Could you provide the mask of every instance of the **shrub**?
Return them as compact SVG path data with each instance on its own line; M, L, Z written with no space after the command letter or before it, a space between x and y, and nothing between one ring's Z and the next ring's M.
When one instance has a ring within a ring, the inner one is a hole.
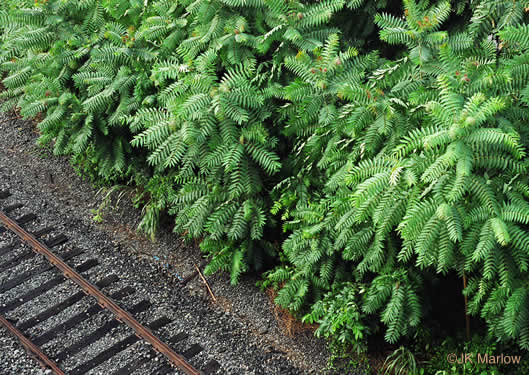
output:
M327 293L323 298L312 305L310 313L303 317L303 322L311 324L318 323L319 325L314 334L318 337L324 337L331 340L335 352L339 348L343 351L353 349L358 355L367 351L366 342L366 338L370 333L370 329L365 319L365 315L361 309L361 299L362 295L365 291L362 286L350 283L341 283L333 285L333 290Z
M516 340L522 349L529 349L528 260L529 189L527 175L529 46L528 3L508 1L367 1L200 0L192 1L42 0L35 3L7 1L0 5L0 69L3 75L2 108L18 107L24 117L42 116L40 143L52 143L56 154L70 154L83 169L110 184L134 181L146 188L141 199L149 197L141 227L153 235L162 212L173 214L176 232L201 240L201 248L211 259L206 271L228 270L234 284L244 271L266 270L267 283L281 286L275 302L321 324L319 333L353 345L372 331L362 324L373 315L386 327L385 340L394 343L417 330L424 316L424 279L435 273L469 279L467 289L453 292L453 298L469 297L468 312L485 320L490 336L503 341ZM359 285L366 287L359 297Z

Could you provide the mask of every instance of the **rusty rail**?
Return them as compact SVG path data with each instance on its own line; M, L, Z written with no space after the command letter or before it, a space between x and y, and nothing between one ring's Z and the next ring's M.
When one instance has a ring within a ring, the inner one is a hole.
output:
M96 286L85 279L59 257L41 243L32 235L26 231L4 213L0 210L0 221L9 229L20 237L24 241L31 246L33 250L47 258L50 263L63 272L64 276L75 282L88 294L96 298L99 305L106 308L114 314L118 320L126 324L136 332L136 335L148 342L159 352L164 355L177 367L189 375L203 375L203 373L195 368L182 356L176 353L165 343L158 338L147 328L142 325L131 315L116 304L113 300L102 293ZM46 357L40 350L34 353L44 360L40 353ZM58 374L65 374L62 372L55 372ZM26 341L28 340L19 332Z
M57 365L57 364L48 357L41 351L39 347L34 344L27 338L14 326L2 316L0 314L0 323L6 327L14 336L18 338L22 345L38 357L39 361L45 365L49 366L57 375L66 375Z

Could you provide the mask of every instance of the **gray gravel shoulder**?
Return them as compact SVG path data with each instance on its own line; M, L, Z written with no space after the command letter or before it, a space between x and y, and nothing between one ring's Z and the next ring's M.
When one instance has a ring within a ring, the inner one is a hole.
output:
M105 211L103 224L95 224L91 210L98 209L104 195L78 176L65 158L53 156L47 151L34 145L38 134L33 123L13 118L14 114L0 114L0 189L8 187L16 194L16 199L25 203L32 201L28 208L46 220L45 225L55 225L77 245L89 249L89 255L97 257L113 267L123 283L129 283L155 303L155 315L163 314L187 322L185 327L165 328L168 334L184 328L191 333L187 341L200 343L205 349L204 353L218 361L222 367L219 373L234 374L323 374L329 356L324 342L315 338L310 330L300 331L288 336L274 314L274 307L266 295L255 286L257 279L247 276L236 286L230 285L226 275L213 275L208 281L218 301L213 304L200 278L193 279L185 289L181 289L174 276L184 277L194 272L194 265L202 262L199 247L185 244L178 236L168 231L162 232L155 243L134 232L142 213L133 207L129 199L121 199L118 207L114 206L117 196ZM29 359L21 347L0 328L0 373L12 374L15 367L18 374L41 374L42 370ZM147 367L144 374L155 373L155 369ZM138 345L127 349L133 352L142 345ZM145 316L146 322L154 318Z

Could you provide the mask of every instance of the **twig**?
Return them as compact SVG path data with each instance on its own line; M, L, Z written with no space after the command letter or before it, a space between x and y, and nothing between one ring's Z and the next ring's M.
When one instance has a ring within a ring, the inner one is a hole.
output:
M12 118L5 116L5 118L0 121L0 125L1 123L2 125L8 123L17 119L16 117L12 117Z
M468 342L470 339L470 318L468 314L468 299L467 295L464 295L465 312L465 316L466 336ZM466 289L467 287L467 280L465 272L463 272L463 288Z
M198 272L196 270L192 272L192 273L182 279L181 283L184 286L192 280L198 275ZM199 268L200 268L204 267L207 263L207 261L203 260L202 261L199 266Z
M194 264L195 267L198 272L198 273L202 280L205 284L209 293L211 296L214 302L217 303L216 298L211 289L208 282L207 281L200 270L196 264Z

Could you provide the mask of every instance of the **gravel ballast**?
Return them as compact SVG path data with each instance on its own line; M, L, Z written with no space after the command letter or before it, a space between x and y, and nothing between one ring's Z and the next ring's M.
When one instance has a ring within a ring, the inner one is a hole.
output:
M70 240L53 250L78 246L86 251L69 262L77 265L88 259L97 259L100 264L83 273L93 283L115 272L120 280L105 289L109 293L131 285L136 291L119 302L126 309L146 298L153 305L145 311L134 315L144 325L164 315L173 321L155 332L167 339L182 331L190 335L173 347L184 352L193 344L201 345L205 349L189 361L198 367L212 359L218 361L221 367L217 374L323 374L329 356L323 341L314 338L310 330L301 331L292 336L286 335L274 314L274 307L266 295L255 286L256 278L245 276L237 286L230 285L227 275L216 275L207 278L218 303L213 303L200 278L196 277L184 287L162 270L164 262L169 265L170 273L183 277L191 274L202 260L199 247L187 245L175 234L168 231L162 232L155 244L137 233L135 229L141 217L140 210L134 208L125 194L117 208L105 210L104 221L100 224L94 223L92 210L98 208L104 195L78 176L65 158L52 156L48 151L35 146L37 135L34 123L14 118L14 114L0 114L0 190L9 189L13 195L4 201L0 201L1 205L17 202L25 203L25 207L14 211L10 216L19 217L24 213L35 212L39 219L25 226L29 231L49 226L55 226L54 235L64 233ZM44 372L4 330L0 328L0 374L43 374ZM108 336L63 362L69 370L79 364L80 359L93 357L102 350L130 334L127 327L120 326ZM73 331L44 345L44 349L54 356L62 350L64 341L72 342L105 323L103 311L84 322L79 331ZM138 342L119 355L92 370L92 374L112 373L130 360L147 355L146 344ZM8 318L20 319L25 312L43 310L50 301L57 301L75 293L61 285L49 291L47 297L36 301L35 306L26 305L9 313ZM85 311L92 303L87 296L66 311L33 328L33 332L51 327L61 319L63 314ZM148 364L138 369L133 374L155 374L164 359L155 353ZM19 265L16 272L22 272L43 261L38 256ZM37 283L49 280L49 273L42 273L30 282ZM9 243L16 239L10 234L2 234L0 244ZM0 283L7 277L0 272Z

